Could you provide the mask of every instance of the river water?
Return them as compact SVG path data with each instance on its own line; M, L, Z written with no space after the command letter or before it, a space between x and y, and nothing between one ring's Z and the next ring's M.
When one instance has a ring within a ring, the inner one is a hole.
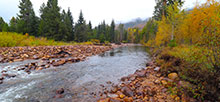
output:
M72 63L66 64L62 66L47 69L39 71L34 71L30 74L20 71L14 71L13 69L18 66L23 64L32 62L36 62L38 60L31 60L20 62L8 63L0 64L0 71L4 69L11 73L15 73L17 75L15 78L5 79L3 84L0 84L0 102L92 102L97 100L93 95L95 93L97 94L102 88L101 84L107 86L109 81L116 84L120 82L120 78L128 75L134 73L138 69L145 68L145 65L150 59L145 47L141 46L128 46L126 47L117 48L99 55L88 57L85 61L77 63ZM65 89L64 90L63 98L53 98L56 94L56 90L61 88Z

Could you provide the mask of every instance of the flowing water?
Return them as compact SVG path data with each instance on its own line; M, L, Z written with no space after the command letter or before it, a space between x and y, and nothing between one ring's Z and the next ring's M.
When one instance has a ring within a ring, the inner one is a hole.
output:
M150 60L145 47L139 46L128 46L126 47L117 48L99 55L88 57L86 61L81 62L77 63L72 63L66 64L62 66L57 67L39 71L33 71L30 75L22 71L14 71L14 68L20 65L24 65L25 63L36 62L38 60L31 60L20 62L8 63L0 64L0 71L5 70L11 73L15 73L17 75L15 78L5 79L3 84L0 84L0 102L92 102L97 100L93 97L92 93L98 93L102 89L101 84L106 86L108 81L115 83L119 83L119 79L124 76L134 73L138 69L144 68L146 63ZM53 98L56 94L56 89L64 88L63 98Z

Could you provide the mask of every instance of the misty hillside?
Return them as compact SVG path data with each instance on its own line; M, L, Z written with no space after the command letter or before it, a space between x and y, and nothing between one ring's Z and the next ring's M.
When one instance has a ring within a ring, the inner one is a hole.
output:
M142 29L145 25L148 19L149 18L142 20L141 18L137 18L135 19L125 23L121 23L124 24L124 28L126 29L131 28L138 28Z

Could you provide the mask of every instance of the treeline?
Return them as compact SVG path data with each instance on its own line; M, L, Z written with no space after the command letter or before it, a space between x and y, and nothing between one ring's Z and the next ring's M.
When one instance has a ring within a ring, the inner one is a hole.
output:
M69 7L67 11L64 10L63 9L61 13L61 9L58 5L58 0L48 0L46 4L43 3L41 7L40 8L40 17L37 17L34 12L32 4L30 0L21 0L19 6L20 11L19 12L17 16L18 17L12 17L9 24L7 24L0 16L0 32L15 32L24 34L28 33L27 34L38 37L45 37L49 39L53 39L57 41L64 41L68 42L72 41L79 42L83 42L88 41L92 39L96 39L101 41L102 43L105 42L114 42L118 43L124 41L122 40L127 40L124 36L124 35L126 31L122 28L121 28L117 30L116 27L114 20L113 19L110 25L109 25L104 22L106 21L104 21L96 27L92 27L92 25L91 21L88 22L84 19L82 11L81 11L78 19L76 23L74 21ZM121 23L120 27L123 26Z

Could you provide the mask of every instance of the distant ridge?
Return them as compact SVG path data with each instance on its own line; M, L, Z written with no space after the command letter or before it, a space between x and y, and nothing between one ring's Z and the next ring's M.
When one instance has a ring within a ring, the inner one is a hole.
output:
M135 18L137 19L134 19L130 21L125 23L120 23L123 24L124 24L124 28L126 29L131 28L136 28L143 29L146 24L147 20L148 22L148 17L147 19ZM119 25L119 24L118 23L118 25ZM116 27L117 29L117 26Z

